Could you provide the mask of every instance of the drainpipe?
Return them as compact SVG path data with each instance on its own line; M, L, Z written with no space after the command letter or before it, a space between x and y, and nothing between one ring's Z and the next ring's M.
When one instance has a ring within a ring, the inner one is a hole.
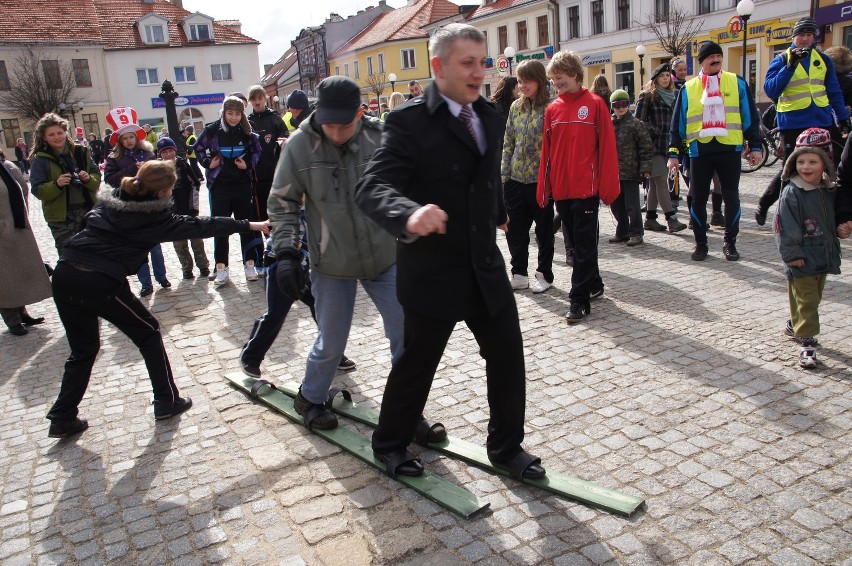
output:
M548 0L548 6L551 11L553 15L553 35L552 35L554 43L553 42L555 52L560 51L561 49L559 38L560 33L559 20L559 6L556 0Z

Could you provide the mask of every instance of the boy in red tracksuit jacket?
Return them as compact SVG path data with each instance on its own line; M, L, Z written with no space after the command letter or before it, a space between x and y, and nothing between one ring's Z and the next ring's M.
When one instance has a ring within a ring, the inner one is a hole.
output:
M599 200L610 206L620 194L617 151L614 131L607 102L582 86L583 68L579 56L571 51L561 51L555 54L546 71L560 95L547 109L544 118L544 134L537 188L538 206L547 207L552 200L574 245L574 263L572 275L572 287L569 294L570 308L566 316L567 323L577 323L591 312L590 300L604 295L604 286L598 269L598 216Z

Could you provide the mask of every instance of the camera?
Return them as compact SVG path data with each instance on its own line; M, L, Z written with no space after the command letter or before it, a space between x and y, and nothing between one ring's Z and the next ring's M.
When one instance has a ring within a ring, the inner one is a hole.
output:
M792 50L798 58L802 59L808 56L809 52L809 48L797 48L793 50Z
M83 183L77 171L73 171L69 173L70 177L70 181L69 186L77 188L83 188Z

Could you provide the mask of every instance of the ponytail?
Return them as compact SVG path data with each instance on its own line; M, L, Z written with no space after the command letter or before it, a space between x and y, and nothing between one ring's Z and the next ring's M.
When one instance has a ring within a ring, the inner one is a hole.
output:
M161 191L167 189L174 187L176 180L176 172L174 164L170 161L160 161L152 160L144 163L139 169L136 176L123 178L120 185L122 191L130 195L138 197L154 196Z

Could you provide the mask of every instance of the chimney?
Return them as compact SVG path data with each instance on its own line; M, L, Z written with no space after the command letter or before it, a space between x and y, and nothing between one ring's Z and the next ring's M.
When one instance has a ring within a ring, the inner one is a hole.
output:
M183 4L183 0L169 0L172 4L178 8L183 9L184 9Z

